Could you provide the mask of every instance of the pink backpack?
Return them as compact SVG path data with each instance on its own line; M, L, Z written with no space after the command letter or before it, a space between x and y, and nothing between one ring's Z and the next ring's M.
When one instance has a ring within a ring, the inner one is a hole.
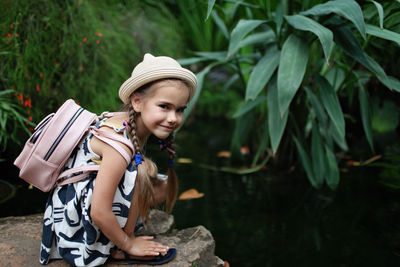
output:
M95 114L88 111L78 105L70 98L58 109L56 113L52 113L45 117L36 127L33 134L27 141L22 151L13 164L20 168L19 176L26 181L44 192L48 192L55 187L75 182L81 180L91 171L95 171L99 169L99 165L86 165L70 169L60 173L69 157L84 135L89 131L102 141L108 144L118 151L125 159L129 165L131 159L130 155L121 147L120 142L129 147L133 153L133 145L129 140L117 134L98 129L94 126L100 119L113 116L117 113L104 113L99 117ZM70 177L69 176L77 173L81 174Z

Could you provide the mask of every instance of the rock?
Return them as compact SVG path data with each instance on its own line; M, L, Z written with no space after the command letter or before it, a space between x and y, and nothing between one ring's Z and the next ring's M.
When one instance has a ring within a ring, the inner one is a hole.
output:
M213 266L220 267L224 267L224 262L214 255L215 242L210 232L205 227L201 226L179 230L173 229L174 221L172 216L161 211L153 210L150 214L150 219L144 228L138 233L144 235L150 234L156 236L155 240L159 241L177 249L177 254L174 260L162 266L175 267L190 267L194 266L201 267L203 266L208 267ZM39 252L41 240L42 224L42 214L28 216L0 218L0 266L42 266L39 262ZM70 266L68 263L62 260L53 260L48 266ZM111 267L120 266L111 262L105 265ZM149 266L147 265L124 265L127 266Z

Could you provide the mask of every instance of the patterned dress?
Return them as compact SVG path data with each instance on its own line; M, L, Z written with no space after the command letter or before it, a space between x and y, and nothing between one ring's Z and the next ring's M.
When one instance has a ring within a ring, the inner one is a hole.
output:
M94 223L90 216L91 202L94 185L95 185L97 172L92 172L84 180L55 188L50 195L47 202L44 215L42 239L40 257L40 264L47 264L50 259L58 259L62 258L71 264L77 266L95 266L104 264L110 254L110 250L114 245L99 229ZM134 164L130 163L127 168L120 182L116 191L112 206L112 209L122 229L126 223L130 207L130 201L134 190L134 186L137 172ZM101 160L100 156L94 153L90 146L90 141L93 135L89 133L79 144L65 165L65 169L88 164L100 164ZM96 127L105 126L112 128L117 132L121 132L128 139L125 127L112 124L103 120Z

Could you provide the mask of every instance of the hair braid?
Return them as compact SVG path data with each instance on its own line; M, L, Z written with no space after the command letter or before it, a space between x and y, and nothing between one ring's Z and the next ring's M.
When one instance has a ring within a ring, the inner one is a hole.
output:
M167 192L166 207L167 213L171 212L176 200L178 189L178 181L177 176L173 168L173 161L175 156L175 152L173 149L173 145L174 137L172 133L165 141L169 157L168 168Z
M154 190L145 164L139 164L137 167L137 174L136 183L135 183L139 190L136 192L139 192L138 198L139 200L139 211L140 215L147 218L148 214L149 207L155 202ZM134 154L142 154L141 152L139 139L136 132L136 120L137 114L134 110L132 106L130 105L128 110L130 131L129 134L134 147Z

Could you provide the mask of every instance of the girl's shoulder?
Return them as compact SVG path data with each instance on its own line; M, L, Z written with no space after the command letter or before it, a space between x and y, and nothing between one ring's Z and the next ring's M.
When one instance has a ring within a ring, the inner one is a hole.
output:
M99 124L98 127L103 129L104 127L104 130L113 131L119 133L123 133L126 128L126 123L128 120L128 114L124 112L119 112L114 116L103 119Z

